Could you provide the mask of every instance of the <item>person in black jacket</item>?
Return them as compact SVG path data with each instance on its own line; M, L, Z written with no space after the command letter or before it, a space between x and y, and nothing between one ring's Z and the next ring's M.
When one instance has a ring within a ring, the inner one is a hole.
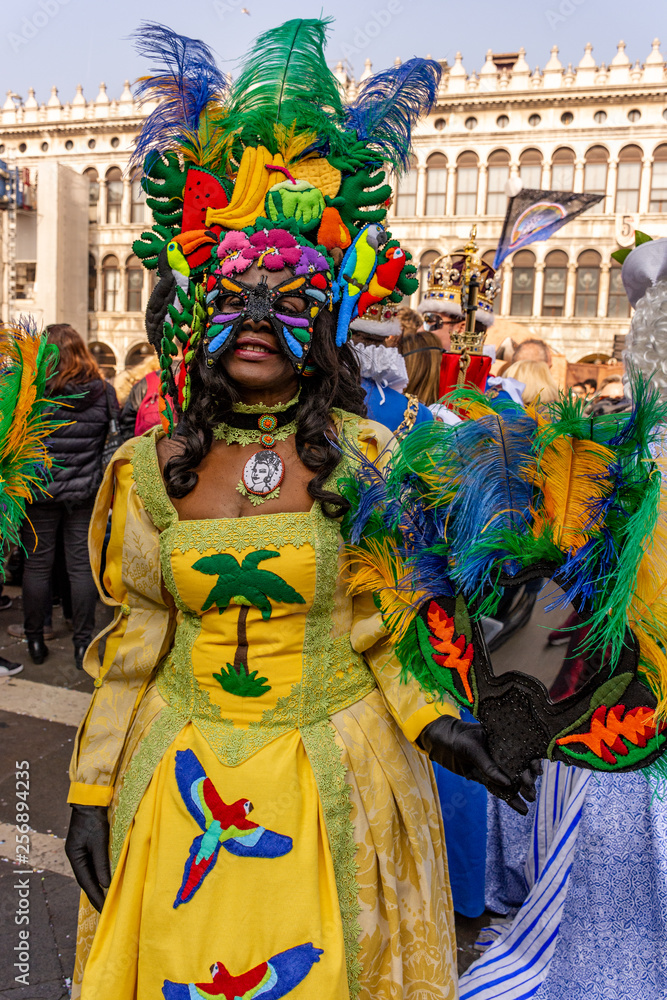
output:
M48 392L67 404L56 407L57 417L69 422L48 439L47 446L53 459L52 480L47 486L49 497L31 505L30 518L23 523L22 536L27 555L23 579L24 626L30 656L35 663L42 663L48 654L44 639L44 622L51 605L51 580L58 529L62 524L66 566L72 593L73 637L76 667L82 669L84 653L93 635L97 592L89 561L87 537L95 496L103 475L103 452L111 419L118 419L119 409L114 389L106 383L96 363L79 334L68 324L55 324L48 327L48 340L59 348L60 356L56 372L49 384Z

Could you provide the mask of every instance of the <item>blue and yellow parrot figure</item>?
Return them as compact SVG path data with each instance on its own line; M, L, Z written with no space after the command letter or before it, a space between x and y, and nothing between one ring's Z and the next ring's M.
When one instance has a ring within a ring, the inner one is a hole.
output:
M334 286L334 301L340 300L340 305L336 336L336 345L341 346L347 341L350 322L356 317L359 299L362 293L366 291L377 267L378 251L388 239L384 227L378 223L368 223L358 234L346 252L339 269L337 281Z
M194 753L190 749L177 752L175 766L177 785L187 809L204 832L193 840L185 865L182 883L174 903L174 908L189 901L200 887L208 873L213 869L221 847L237 857L276 858L285 855L292 849L292 838L267 830L247 818L253 807L250 801L242 799L228 805L222 799Z
M165 1000L208 1000L215 997L221 1000L280 1000L304 980L315 963L319 962L322 949L314 947L312 943L306 943L289 949L272 957L238 976L232 975L221 961L214 963L210 969L212 983L181 983L165 980L162 989Z

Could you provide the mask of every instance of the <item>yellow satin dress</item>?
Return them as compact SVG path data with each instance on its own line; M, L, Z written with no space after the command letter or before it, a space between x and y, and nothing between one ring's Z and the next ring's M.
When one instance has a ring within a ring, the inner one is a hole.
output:
M431 703L415 685L402 685L372 598L351 600L345 593L338 523L325 518L316 503L310 512L181 522L166 494L157 463L155 431L122 447L100 490L90 530L93 567L99 566L107 510L112 508L112 527L104 577L107 603L117 606L100 668L96 642L87 654L86 668L95 678L96 693L78 734L71 767L70 802L110 806L112 881L100 918L82 894L73 997L88 1000L195 1000L209 996L301 1000L453 1000L457 995L453 921L440 816L430 763L413 745L423 726L453 706ZM376 424L338 413L343 430L374 459L385 443L387 433Z

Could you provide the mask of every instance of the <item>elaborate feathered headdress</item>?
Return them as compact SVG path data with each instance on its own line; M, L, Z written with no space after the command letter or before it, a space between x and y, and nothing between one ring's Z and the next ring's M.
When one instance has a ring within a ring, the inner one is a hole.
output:
M210 365L230 346L245 314L222 311L216 305L226 295L265 314L298 373L308 374L307 358L315 318L322 309L336 309L338 345L347 339L350 321L384 299L396 301L416 290L415 267L384 226L391 188L385 181L384 163L397 173L408 167L412 129L419 116L434 105L441 71L438 62L416 59L365 80L353 105L344 104L339 85L324 58L328 20L294 19L260 36L246 57L236 81L229 85L204 43L176 34L162 25L147 23L136 33L139 52L160 64L138 84L138 96L159 100L137 139L134 163L143 166L143 183L155 225L134 244L135 253L161 276L148 306L146 321L149 339L160 355L163 391L174 393L169 367L179 341L184 345L184 363L177 404L186 409L190 395L187 366L201 337ZM260 296L243 282L243 274L254 262L272 272L290 266L295 277ZM286 290L305 299L304 313L285 316L273 307Z

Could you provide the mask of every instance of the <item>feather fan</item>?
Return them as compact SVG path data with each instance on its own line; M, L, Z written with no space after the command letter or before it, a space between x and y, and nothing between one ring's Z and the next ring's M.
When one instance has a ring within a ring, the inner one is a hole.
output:
M409 170L412 131L420 116L429 112L435 103L442 70L440 64L433 60L414 58L400 66L371 76L361 86L356 100L346 108L345 124L347 129L355 131L359 139L369 142L381 152L384 159L391 164L397 172Z
M46 493L47 475L52 462L44 441L63 421L54 419L51 412L53 401L45 397L46 382L57 361L58 349L47 343L46 334L39 334L31 322L23 321L4 327L0 333L0 345L2 352L0 359L0 547L4 540L16 545L20 540L19 529L25 513L25 507L35 496Z

